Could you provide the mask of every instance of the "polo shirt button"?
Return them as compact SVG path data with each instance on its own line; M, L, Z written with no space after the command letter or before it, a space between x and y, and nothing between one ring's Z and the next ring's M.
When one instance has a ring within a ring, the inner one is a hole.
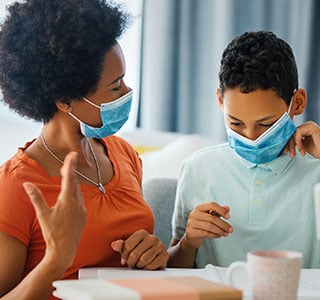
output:
M256 185L260 186L261 185L263 181L260 179L256 179L255 181Z
M253 204L255 205L259 205L260 204L260 200L258 198L254 198L252 201Z

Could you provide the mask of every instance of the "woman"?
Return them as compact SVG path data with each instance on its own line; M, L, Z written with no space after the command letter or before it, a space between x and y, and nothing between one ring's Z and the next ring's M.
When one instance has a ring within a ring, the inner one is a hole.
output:
M140 159L130 145L120 138L112 135L127 121L132 99L132 91L124 84L125 64L122 50L116 40L127 25L128 17L119 7L114 7L102 0L28 0L22 3L13 4L0 32L0 84L5 101L11 109L28 118L43 122L43 128L39 137L19 149L16 155L1 167L0 184L0 295L5 299L49 299L52 291L52 281L59 279L76 278L79 268L94 266L127 266L131 268L153 269L164 268L169 258L164 246L152 233L154 224L152 212L142 198L141 189L142 172Z

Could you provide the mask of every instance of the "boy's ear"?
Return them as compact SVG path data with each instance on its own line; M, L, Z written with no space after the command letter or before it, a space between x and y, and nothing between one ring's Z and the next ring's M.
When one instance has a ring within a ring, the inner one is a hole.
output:
M222 97L221 92L219 88L216 89L216 94L218 102L219 105L222 111L224 110L223 98Z
M301 88L294 93L292 102L291 106L291 111L292 117L295 115L299 115L303 113L305 109L307 101L307 95L306 90L305 90Z

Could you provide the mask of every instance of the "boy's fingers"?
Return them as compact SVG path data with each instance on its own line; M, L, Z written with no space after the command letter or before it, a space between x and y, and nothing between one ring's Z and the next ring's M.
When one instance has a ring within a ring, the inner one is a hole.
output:
M227 219L230 218L230 213L229 215L230 209L228 206L221 206L215 203L216 202L211 202L207 204L204 211L212 215L218 215Z
M49 209L45 201L41 192L38 188L37 186L32 183L28 182L24 182L23 185L24 188L29 197L29 198L35 209L37 216L44 214L46 214Z
M228 212L230 212L230 207L228 206L221 206Z
M301 132L297 130L294 136L294 139L295 145L297 149L301 154L303 157L306 153L303 142L304 141L304 137L301 133Z
M293 138L289 140L288 145L288 150L291 158L293 158L294 157L296 153L295 152L295 142Z

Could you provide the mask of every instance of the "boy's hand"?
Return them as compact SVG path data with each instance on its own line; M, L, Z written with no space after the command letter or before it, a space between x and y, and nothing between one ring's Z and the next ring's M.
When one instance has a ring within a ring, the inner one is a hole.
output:
M285 153L290 153L290 157L294 157L297 149L303 157L307 152L316 158L320 158L320 128L315 122L309 121L297 127L297 131L295 133L291 138L286 146L284 150Z
M232 226L226 222L230 217L229 210L231 209L227 206L221 206L214 202L197 205L194 209L190 214L188 220L185 234L183 238L184 240L184 244L190 247L194 248L198 248L202 245L205 238L215 238L226 237L233 232Z

